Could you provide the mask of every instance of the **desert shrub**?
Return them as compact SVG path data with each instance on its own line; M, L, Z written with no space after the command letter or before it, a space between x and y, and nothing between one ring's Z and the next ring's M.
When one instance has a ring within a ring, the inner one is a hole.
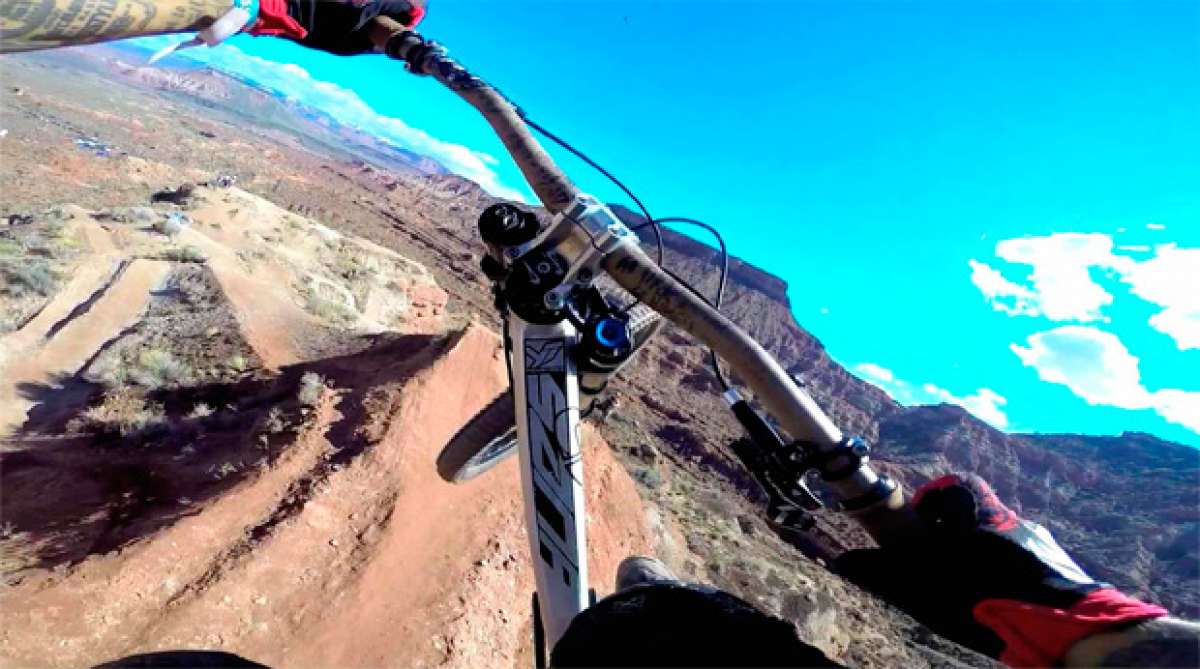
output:
M6 256L19 255L23 253L24 247L19 243L10 239L0 237L0 256Z
M301 376L300 386L297 397L300 403L305 406L315 406L319 401L326 389L325 379L315 372L307 372Z
M214 413L214 409L205 403L197 403L187 417L190 419L198 420L202 420L209 417Z
M142 396L127 389L105 393L100 403L87 409L67 425L71 431L107 435L119 435L124 437L146 435L166 428L167 422L162 406L153 402L149 402Z
M660 473L657 469L636 467L632 469L633 478L649 489L657 489L661 487L664 482Z
M127 376L140 386L151 389L180 386L185 385L191 380L192 370L184 363L175 358L172 354L166 351L157 349L145 349L139 353L134 367Z
M235 254L242 263L249 268L254 267L255 264L265 261L268 257L266 253L258 249L243 249L236 250Z
M24 258L18 261L8 261L0 262L0 292L13 297L20 297L33 293L48 296L52 294L57 284L57 278L46 261L39 259Z
M180 217L176 216L168 216L168 217L156 220L153 224L153 228L158 232L169 237L173 237L177 235L183 230L184 224Z
M235 372L242 373L248 368L248 362L245 357L239 354L236 354L229 359L228 364L229 368Z
M209 471L212 472L214 480L221 480L228 476L235 474L240 470L239 466L231 462L226 461L219 466L214 465L210 467Z
M207 257L202 250L197 247L190 245L180 247L173 247L164 251L162 255L163 259L176 262L186 262L201 263L206 261Z
M347 243L343 243L333 264L332 270L340 277L351 282L361 279L371 271L370 263L364 257L361 249L355 248Z
M11 332L17 329L18 326L24 322L24 311L7 309L0 305L0 334Z
M44 228L44 232L45 236L53 240L58 240L66 236L66 225L60 220L54 220L47 223Z
M348 324L354 322L357 317L356 312L345 304L326 299L318 295L314 292L310 292L306 297L306 309L312 314L323 320L337 324Z
M274 434L278 434L284 432L288 426L288 422L285 417L283 412L277 407L272 407L269 411L263 423L263 428L267 433Z
M130 369L119 356L101 356L85 371L85 378L111 389L119 388L126 385L129 380Z

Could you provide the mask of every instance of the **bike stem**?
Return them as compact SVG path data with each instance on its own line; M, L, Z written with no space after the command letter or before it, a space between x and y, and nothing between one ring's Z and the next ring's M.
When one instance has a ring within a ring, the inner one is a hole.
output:
M728 362L792 438L810 444L823 476L844 506L881 545L915 534L918 523L900 487L879 476L867 463L867 457L854 440L848 440L811 397L800 388L772 356L740 328L654 264L637 244L618 246L604 259L603 267L619 285L713 349ZM411 72L432 76L476 108L490 124L548 211L562 215L581 194L533 137L518 108L501 93L447 56L443 49L387 17L377 17L368 30L378 49L391 57L406 62Z

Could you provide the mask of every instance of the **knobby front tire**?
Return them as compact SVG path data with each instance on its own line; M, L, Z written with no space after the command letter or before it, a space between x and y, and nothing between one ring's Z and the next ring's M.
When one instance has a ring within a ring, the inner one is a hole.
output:
M472 479L487 471L516 452L517 438L515 423L515 411L511 391L505 391L469 420L449 441L437 458L437 471L446 482L459 483Z

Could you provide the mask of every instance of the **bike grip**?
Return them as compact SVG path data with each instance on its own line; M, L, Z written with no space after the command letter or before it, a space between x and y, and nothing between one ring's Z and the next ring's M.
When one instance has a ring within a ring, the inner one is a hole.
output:
M377 49L381 51L385 51L388 41L394 35L409 30L397 21L389 17L380 15L373 18L366 28L368 36Z
M886 498L866 508L846 512L868 532L878 545L885 547L893 544L905 542L924 536L926 532L905 494L901 485L897 484L895 490Z

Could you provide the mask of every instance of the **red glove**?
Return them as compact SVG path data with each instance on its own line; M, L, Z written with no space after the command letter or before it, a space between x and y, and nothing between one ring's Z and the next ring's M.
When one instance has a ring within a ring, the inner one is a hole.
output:
M297 21L288 14L288 0L259 0L259 12L257 20L247 32L256 36L276 36L287 37L298 41L304 39L308 33Z
M373 47L364 28L371 19L381 15L392 18L409 28L415 27L425 16L425 0L260 0L258 19L248 31L252 35L285 37L309 47L341 55L349 55L371 51Z
M1056 665L1077 641L1106 629L1167 615L1166 609L1128 597L1107 584L1095 582L1060 548L1046 528L1021 518L999 501L991 487L976 475L948 475L918 488L912 501L929 537L903 545L847 552L836 560L836 569L846 577L898 606L939 634L1015 667L1040 667Z

